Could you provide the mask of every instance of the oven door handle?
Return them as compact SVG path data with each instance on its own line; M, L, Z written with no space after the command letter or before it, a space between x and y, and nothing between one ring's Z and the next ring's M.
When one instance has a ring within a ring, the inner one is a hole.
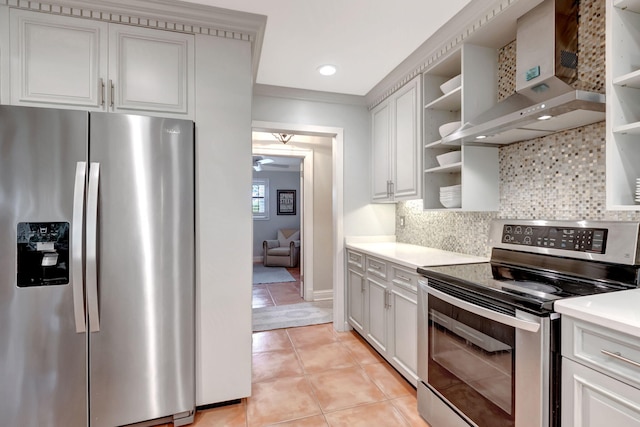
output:
M465 301L428 286L427 287L427 292L432 295L452 305L483 317L487 318L505 325L535 333L540 329L540 324L535 322L520 319L484 308Z

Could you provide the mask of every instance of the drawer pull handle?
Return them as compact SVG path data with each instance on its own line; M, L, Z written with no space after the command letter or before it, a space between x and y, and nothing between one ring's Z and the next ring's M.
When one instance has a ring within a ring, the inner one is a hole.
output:
M374 269L379 270L382 268L380 267L382 266L371 263L371 267Z
M640 363L637 362L627 358L621 355L621 353L617 352L612 352L605 350L601 350L601 353L632 365L635 367L640 368Z
M412 281L407 277L399 274L398 273L397 277L402 280L408 282Z

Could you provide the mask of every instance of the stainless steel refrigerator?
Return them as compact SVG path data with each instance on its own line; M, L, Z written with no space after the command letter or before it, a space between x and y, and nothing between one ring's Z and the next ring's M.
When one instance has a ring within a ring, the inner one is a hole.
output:
M14 427L78 426L113 427L166 417L175 418L176 426L191 422L195 403L194 284L194 138L192 121L126 115L0 105L0 425Z

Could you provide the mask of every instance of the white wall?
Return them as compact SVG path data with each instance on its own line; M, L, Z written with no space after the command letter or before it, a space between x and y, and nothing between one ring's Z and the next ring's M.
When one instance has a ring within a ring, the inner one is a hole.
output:
M264 240L273 239L277 239L277 230L283 228L296 229L300 229L301 196L300 189L300 171L263 171L257 172L253 171L253 178L269 179L269 220L253 220L253 255L254 259L258 257L262 259L263 253L263 249L262 244ZM296 215L277 215L277 190L289 189L296 190Z
M331 138L314 137L312 140L314 148L313 185L314 209L313 216L314 220L313 229L314 248L313 259L314 266L313 273L313 282L314 300L319 298L326 299L332 297L333 283L333 234L332 171L332 155Z
M369 113L365 105L352 105L259 95L255 95L253 101L252 119L256 121L278 122L344 128L344 235L395 235L395 205L371 204L370 173L370 124Z
M249 396L251 391L251 351L252 323L251 306L252 220L250 196L251 192L251 54L249 42L200 35L196 35L196 183L196 225L198 230L196 242L196 336L196 405L200 406Z

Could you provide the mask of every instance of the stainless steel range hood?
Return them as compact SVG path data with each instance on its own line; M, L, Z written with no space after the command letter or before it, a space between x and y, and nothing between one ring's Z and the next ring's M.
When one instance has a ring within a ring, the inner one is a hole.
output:
M468 121L457 131L442 139L442 144L458 145L465 144L507 144L543 136L605 120L605 94L574 89L578 82L578 16L577 3L573 0L546 0L518 20L516 46L516 92L487 111Z

